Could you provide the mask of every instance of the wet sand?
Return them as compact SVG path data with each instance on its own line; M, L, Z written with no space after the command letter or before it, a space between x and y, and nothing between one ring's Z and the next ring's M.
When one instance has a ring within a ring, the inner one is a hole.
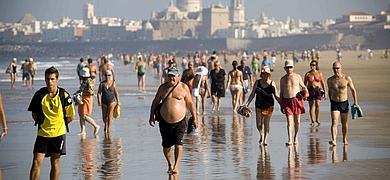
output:
M202 123L197 133L185 136L184 152L179 177L169 177L166 173L166 163L161 151L161 139L157 128L151 128L147 123L151 101L153 97L158 79L153 77L150 71L147 75L147 93L137 93L136 88L136 75L121 64L117 64L118 84L121 93L122 111L121 119L114 121L112 134L106 138L101 131L98 138L92 137L93 128L87 126L88 134L84 139L77 135L79 131L78 116L70 126L70 132L67 136L67 155L61 158L61 179L193 179L381 179L389 177L390 173L390 116L390 78L390 59L380 59L379 55L383 51L375 51L374 59L370 60L357 59L358 52L343 52L343 64L344 72L352 76L358 93L359 102L367 117L355 120L349 119L349 146L343 146L341 140L341 128L339 124L337 142L339 146L331 147L327 144L330 138L330 116L328 99L321 102L321 127L310 128L308 112L302 118L300 137L300 145L288 147L284 145L287 139L285 118L277 105L272 118L268 147L259 146L258 141L259 136L255 124L254 116L248 119L235 116L230 112L231 102L229 93L223 100L221 114L210 114L210 104L207 105L208 115L200 117ZM0 167L3 179L27 179L32 159L32 149L36 133L36 127L32 126L31 115L26 109L33 91L28 91L18 85L17 91L9 90L8 82L0 81L0 87L5 98L5 106L9 124L9 134L0 144ZM336 52L321 52L320 68L326 78L332 74L331 65L335 58ZM276 68L271 78L277 82L284 73L279 56ZM77 79L61 80L61 85L74 92ZM296 65L296 71L302 75L309 70L309 62L301 62ZM49 160L45 159L41 173L41 179L47 179L50 169ZM77 62L76 58L66 70L62 75L73 75ZM101 126L101 109L95 105L93 116ZM43 81L38 81L37 86L44 86ZM227 71L232 66L225 66ZM309 106L305 102L306 110Z

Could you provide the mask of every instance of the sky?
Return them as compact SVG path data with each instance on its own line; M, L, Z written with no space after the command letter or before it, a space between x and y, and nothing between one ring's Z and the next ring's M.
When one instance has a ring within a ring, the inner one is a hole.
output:
M0 22L17 22L25 13L30 13L39 20L49 20L57 22L64 16L74 19L82 19L82 8L86 3L91 2L95 7L95 16L106 17L116 17L137 20L145 20L149 18L153 10L160 11L166 8L171 0L0 0ZM258 18L263 11L267 17L274 17L279 20L285 20L287 16L295 19L299 19L307 21L316 21L331 18L339 18L344 14L355 11L360 11L370 13L374 15L379 13L380 11L389 9L390 0L245 0L246 18ZM203 0L203 6L208 7L212 4L223 4L228 5L231 0Z

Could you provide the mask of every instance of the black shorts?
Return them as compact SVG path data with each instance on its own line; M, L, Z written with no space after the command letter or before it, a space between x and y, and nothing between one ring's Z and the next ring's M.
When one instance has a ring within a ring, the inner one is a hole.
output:
M66 135L60 135L62 136L54 137L45 137L37 136L34 146L34 148L33 152L36 153L45 153L45 157L50 157L52 153L60 153L60 155L65 155L66 153Z
M338 102L330 100L331 104L331 111L340 111L342 113L348 113L349 109L349 105L348 100L343 102Z
M173 124L165 122L165 120L161 120L159 123L160 135L161 133L162 139L162 144L163 148L169 148L174 145L183 145L183 139L185 132L187 128L186 118L184 116L184 119L179 122Z
M214 86L211 86L211 95L213 95L219 97L225 97L225 90L224 86L218 85Z

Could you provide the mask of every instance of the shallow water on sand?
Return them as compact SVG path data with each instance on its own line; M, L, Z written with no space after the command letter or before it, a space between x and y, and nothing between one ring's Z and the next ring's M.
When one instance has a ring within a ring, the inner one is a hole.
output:
M221 113L210 114L210 108L207 115L200 117L200 127L195 133L185 136L183 152L179 177L170 177L178 179L287 179L307 178L316 179L312 174L308 175L305 170L312 169L317 165L329 164L362 159L378 159L390 157L390 152L388 148L363 147L358 145L357 141L351 138L349 146L342 146L341 139L341 127L339 127L338 146L330 148L327 142L330 138L329 105L325 100L321 106L322 122L320 127L309 128L308 114L303 115L300 132L300 145L287 147L284 144L287 140L285 117L281 114L278 105L271 120L268 146L260 146L258 142L259 138L254 117L246 119L230 113L230 94L223 101ZM112 133L107 137L101 131L96 138L91 135L93 129L87 125L87 137L78 136L79 129L78 116L70 126L70 132L67 136L67 155L61 158L61 179L164 179L171 178L166 174L167 167L162 152L160 135L157 127L151 128L147 123L152 99L156 90L158 79L152 77L152 72L147 73L147 93L139 93L136 89L136 75L129 68L117 63L117 81L121 96L122 110L121 118L113 122ZM3 179L27 179L31 165L32 151L37 129L33 125L30 113L26 111L29 102L34 92L21 86L19 80L16 90L9 90L8 76L0 75L0 89L5 98L4 102L10 130L8 136L0 142L0 167ZM77 59L70 59L55 63L53 59L43 59L35 89L44 85L42 72L48 65L56 63L60 65L60 84L70 92L74 92L77 88L78 81L75 74ZM46 180L49 175L50 167L50 159L45 159L41 173L41 178ZM100 107L95 106L93 116L101 126L102 124ZM379 108L387 108L377 104L366 103L368 109Z

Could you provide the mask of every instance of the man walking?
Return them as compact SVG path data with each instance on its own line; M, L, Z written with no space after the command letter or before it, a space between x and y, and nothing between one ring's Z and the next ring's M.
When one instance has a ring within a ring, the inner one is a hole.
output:
M335 74L327 79L328 90L331 106L331 116L332 120L331 131L331 136L332 140L328 143L333 146L336 146L337 128L339 117L341 117L341 121L343 137L343 141L344 145L348 145L347 139L348 127L347 121L349 108L347 87L349 87L352 93L354 104L358 106L357 93L355 88L351 77L347 75L342 72L342 65L340 61L333 62L333 73Z
M46 86L37 91L34 95L27 110L32 112L32 116L37 126L38 124L38 130L33 152L33 161L30 173L30 179L35 180L39 179L42 162L45 157L51 157L50 161L51 163L50 179L59 179L60 171L60 156L66 154L66 134L68 130L68 123L72 121L75 115L75 112L71 96L62 88L58 87L58 79L59 73L57 69L53 66L45 70L45 78Z
M246 95L249 91L251 87L252 83L252 74L249 66L246 66L246 58L243 57L243 58L240 63L241 65L236 68L242 72L243 76L243 89L242 98L240 102L241 102L240 104L245 101L245 93Z
M188 86L180 81L178 68L174 67L170 67L167 72L168 77L167 82L161 85L160 86L152 103L150 115L149 123L153 128L156 120L159 121L159 127L162 139L163 152L168 164L168 174L178 174L181 160L183 144L182 140L187 127L186 118L186 111L189 110L194 120L195 127L197 127L198 120ZM154 112L158 106L159 106L158 113L160 115L155 117ZM162 99L162 105L160 106L158 105ZM172 146L174 146L174 151L173 153ZM173 155L175 156L173 160Z
M287 122L288 141L285 145L289 146L293 144L292 137L292 124L294 121L294 127L295 131L294 138L294 145L298 143L299 138L298 137L300 122L300 118L301 114L305 113L304 105L302 100L306 100L308 92L306 88L300 75L294 72L294 65L292 60L286 60L284 68L286 73L280 80L280 89L281 107L282 113L286 114ZM303 94L300 94L301 90L303 90Z

